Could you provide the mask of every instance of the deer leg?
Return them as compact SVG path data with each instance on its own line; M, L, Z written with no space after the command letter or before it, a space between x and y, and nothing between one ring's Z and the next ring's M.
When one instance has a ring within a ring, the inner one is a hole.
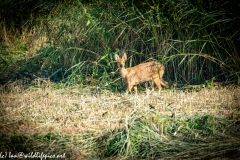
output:
M138 94L137 86L135 86L137 85L133 86L135 93L136 94Z
M169 88L169 86L168 82L167 82L162 79L161 78L161 82L160 83L167 88Z
M152 80L154 81L154 82L160 91L162 89L161 84L161 80L158 78L156 78Z
M126 91L126 93L127 95L130 91L131 93L131 90L133 86L134 85L128 84Z

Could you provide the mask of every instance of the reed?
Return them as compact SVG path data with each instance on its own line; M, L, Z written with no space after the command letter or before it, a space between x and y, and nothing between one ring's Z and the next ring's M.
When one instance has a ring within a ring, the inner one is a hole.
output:
M231 10L226 6L238 6L236 1L215 2L218 8L211 4L206 5L202 2L183 1L179 2L173 1L154 1L150 2L146 1L139 3L123 1L114 1L107 3L100 1L84 2L72 1L57 3L52 2L40 3L34 3L33 11L20 15L19 19L26 19L26 23L21 24L11 18L6 18L13 16L6 6L11 6L11 1L5 1L2 6L6 7L2 12L4 13L0 22L3 27L1 30L1 45L2 47L0 56L1 74L8 75L11 73L18 73L20 78L27 74L48 78L57 82L67 82L66 85L83 84L89 84L89 79L103 88L122 88L122 83L118 79L114 62L114 54L119 52L119 50L126 50L129 54L129 67L150 60L156 60L162 62L166 67L166 74L164 78L172 84L195 84L204 83L213 79L216 81L226 81L232 83L239 83L239 66L240 62L238 54L239 49L237 44L239 35L238 31L239 19L235 10ZM33 5L32 1L18 1L16 6L22 6L18 13L22 13ZM32 65L29 61L34 59L38 63L36 67L32 67ZM14 67L15 63L20 67ZM4 76L7 80L10 76Z

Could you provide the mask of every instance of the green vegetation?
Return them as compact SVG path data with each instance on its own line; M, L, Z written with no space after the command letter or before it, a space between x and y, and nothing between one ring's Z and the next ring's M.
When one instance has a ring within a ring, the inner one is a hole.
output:
M17 78L28 75L33 79L37 77L45 77L57 82L66 82L66 84L88 84L88 79L101 87L115 90L119 83L115 83L117 78L113 55L120 50L126 50L129 55L129 67L151 59L155 59L163 62L166 66L165 79L171 82L182 84L197 84L202 83L213 78L217 81L226 81L232 83L239 83L240 60L238 51L240 19L238 13L239 3L236 1L210 1L206 2L198 1L144 1L140 4L133 1L115 1L107 2L103 1L79 2L81 1L56 2L52 1L46 2L42 0L35 3L35 1L14 1L6 0L1 6L1 37L0 71L3 76L2 81L6 81L10 78ZM15 76L11 75L13 72Z
M0 155L10 154L14 155L20 152L27 154L40 152L49 155L58 155L68 159L214 159L223 158L236 159L240 157L240 114L239 110L240 98L240 71L239 40L240 17L239 12L240 6L238 0L210 0L206 1L194 0L145 0L141 1L115 0L110 1L98 0L38 1L30 0L3 0L0 5L0 145ZM164 90L159 93L149 90L146 83L146 93L142 88L139 95L121 95L125 88L119 75L114 57L114 53L121 54L122 50L126 51L128 55L127 66L131 66L154 59L163 63L166 67L164 78L171 85L170 89Z

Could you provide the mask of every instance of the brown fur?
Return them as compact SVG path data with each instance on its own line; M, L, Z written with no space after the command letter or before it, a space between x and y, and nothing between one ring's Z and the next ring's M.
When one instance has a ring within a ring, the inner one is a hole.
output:
M127 85L126 93L129 93L133 87L136 93L137 93L137 85L140 83L148 81L153 81L157 86L160 91L162 89L161 85L165 86L167 88L169 87L168 82L167 82L162 79L164 72L165 68L160 62L152 61L140 64L130 68L125 68L125 61L127 60L127 56L125 52L122 58L120 58L116 53L115 55L115 59L117 62L118 67L120 71L120 74L124 81Z

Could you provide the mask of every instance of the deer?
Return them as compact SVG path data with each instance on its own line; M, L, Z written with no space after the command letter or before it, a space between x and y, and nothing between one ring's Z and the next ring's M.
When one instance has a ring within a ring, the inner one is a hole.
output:
M162 88L162 86L160 85L166 86L164 87L169 88L169 83L163 80L163 76L165 69L164 65L159 62L155 61L145 62L146 63L141 63L133 67L127 68L125 68L125 63L127 59L127 56L125 51L121 59L118 54L114 54L116 55L114 57L117 63L117 65L119 69L120 74L124 82L127 86L126 90L126 94L127 94L132 91L132 87L137 95L138 92L137 87L138 84L149 81L153 81L156 85L158 88L160 92Z

